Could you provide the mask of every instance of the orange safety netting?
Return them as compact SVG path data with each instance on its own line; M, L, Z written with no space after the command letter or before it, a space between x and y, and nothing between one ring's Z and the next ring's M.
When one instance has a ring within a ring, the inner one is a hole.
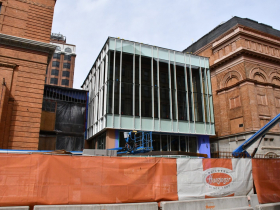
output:
M252 159L252 167L253 177L256 189L259 202L260 203L271 203L280 202L280 178L279 174L280 170L280 159Z
M177 189L177 178L176 159L133 157L128 158L124 157L93 157L79 156L27 154L0 154L0 206L23 205L27 205L32 206L36 204L48 205L49 204L86 204L109 203L158 202L162 200L178 200Z

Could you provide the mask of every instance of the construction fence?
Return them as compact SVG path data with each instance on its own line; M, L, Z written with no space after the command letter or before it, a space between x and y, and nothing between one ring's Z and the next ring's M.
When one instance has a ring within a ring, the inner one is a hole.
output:
M260 203L280 202L279 170L280 166L280 159L207 159L197 158L193 159L181 158L129 157L73 156L68 155L18 154L0 154L0 206L22 206L75 204L130 203L190 200L205 198L215 198L233 196L245 196L252 191L254 182Z

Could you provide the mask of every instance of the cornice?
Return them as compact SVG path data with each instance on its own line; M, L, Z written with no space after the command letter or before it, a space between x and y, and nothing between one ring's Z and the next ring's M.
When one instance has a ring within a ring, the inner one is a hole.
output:
M38 41L36 41L19 37L3 34L0 33L0 41L1 45L4 45L13 47L17 47L25 49L32 50L40 52L47 53L48 55L48 63L49 63L56 48L56 46L51 44Z
M217 67L230 60L240 55L249 55L266 60L274 61L275 62L280 63L280 58L262 53L249 49L248 49L241 47L239 48L233 52L232 52L226 56L223 57L215 61L215 63L211 66L210 67L212 70Z
M227 91L233 88L240 86L245 83L256 84L254 85L268 86L273 88L277 88L280 89L280 86L279 85L271 84L273 83L259 82L259 81L247 78L244 79L236 83L235 84L228 87L226 87L216 90L216 92L217 94L221 92Z

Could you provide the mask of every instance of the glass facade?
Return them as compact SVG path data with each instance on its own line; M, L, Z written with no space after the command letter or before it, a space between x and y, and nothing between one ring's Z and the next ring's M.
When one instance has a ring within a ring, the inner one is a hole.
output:
M89 138L100 132L106 128L110 128L128 130L137 130L186 134L195 134L214 135L214 123L212 93L208 58L196 56L162 48L114 38L109 38L94 64L83 85L84 89L89 91L89 101L88 128L87 133ZM181 140L181 136L176 136L160 135L160 144L154 143L163 151L172 151L172 144L167 142L177 142L173 149L178 151L179 148L185 148L187 152L193 143L188 136L188 142Z

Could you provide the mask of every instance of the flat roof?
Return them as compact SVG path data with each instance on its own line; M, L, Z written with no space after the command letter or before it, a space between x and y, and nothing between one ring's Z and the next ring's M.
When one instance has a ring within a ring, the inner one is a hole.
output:
M239 24L259 31L275 36L280 37L280 31L276 29L275 29L271 26L264 24L248 18L242 18L235 16L234 17L227 21L228 22L223 23L216 27L208 33L206 34L197 41L188 47L182 52L186 52L193 53L195 52L204 46L208 44L230 29L236 25Z

